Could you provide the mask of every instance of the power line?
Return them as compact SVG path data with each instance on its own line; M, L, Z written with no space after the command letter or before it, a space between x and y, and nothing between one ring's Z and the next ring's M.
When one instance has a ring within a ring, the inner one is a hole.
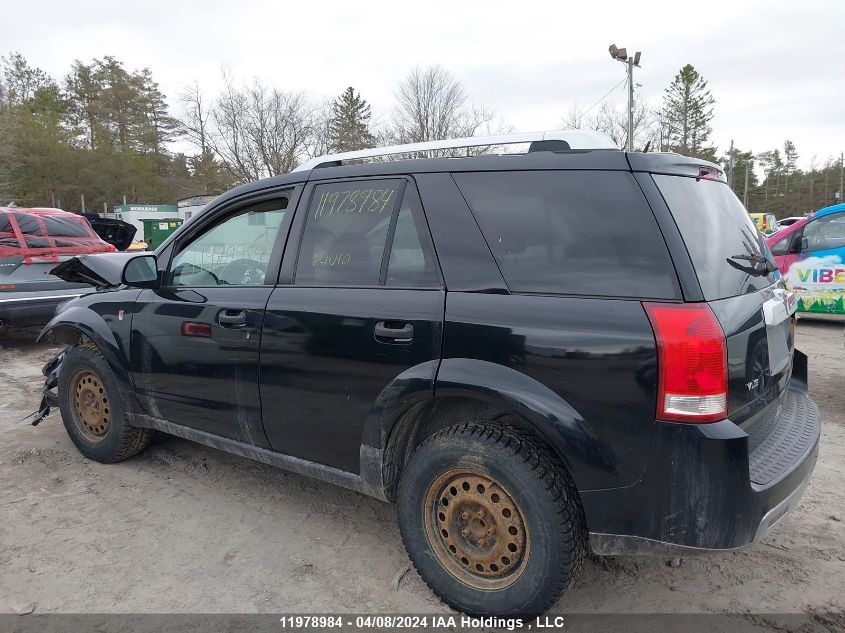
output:
M624 78L612 88L589 108L581 114L585 116L593 109L603 101L614 91L621 85L627 82L628 80L627 76Z

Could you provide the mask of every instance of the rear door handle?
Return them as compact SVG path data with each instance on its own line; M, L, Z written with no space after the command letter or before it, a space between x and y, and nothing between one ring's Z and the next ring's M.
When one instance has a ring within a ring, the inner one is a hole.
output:
M218 322L222 327L233 328L238 328L246 326L246 311L244 310L239 311L231 310L222 310L218 316Z
M408 323L394 322L386 321L382 321L375 324L374 332L376 340L385 339L397 343L408 343L412 341L414 332L413 324Z

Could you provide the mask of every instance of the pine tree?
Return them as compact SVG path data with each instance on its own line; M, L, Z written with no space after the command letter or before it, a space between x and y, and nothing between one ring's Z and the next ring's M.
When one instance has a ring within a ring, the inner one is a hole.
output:
M369 128L369 123L371 116L371 107L352 87L348 87L332 104L332 112L329 124L330 145L332 151L343 152L373 147L375 140Z
M787 139L784 143L784 163L785 185L785 195L789 195L789 177L796 172L797 168L798 153L794 143Z
M715 148L707 145L711 131L710 122L713 117L713 108L715 101L707 87L707 83L691 64L687 64L678 73L664 94L661 118L665 127L663 135L667 149L686 155L711 160L715 160Z

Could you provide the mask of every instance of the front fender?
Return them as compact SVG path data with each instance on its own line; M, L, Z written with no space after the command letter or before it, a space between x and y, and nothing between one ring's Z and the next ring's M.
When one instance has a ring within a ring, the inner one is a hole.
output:
M86 338L96 345L113 371L122 391L132 392L126 356L120 346L114 333L101 315L85 306L75 306L71 305L57 314L43 329L36 340L41 341L48 335L52 333L58 342L73 343L81 336Z

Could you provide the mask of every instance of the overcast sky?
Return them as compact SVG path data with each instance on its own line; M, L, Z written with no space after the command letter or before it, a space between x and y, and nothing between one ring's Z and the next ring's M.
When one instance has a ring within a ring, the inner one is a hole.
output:
M284 90L305 91L317 98L332 97L352 84L383 117L392 105L395 86L415 65L441 64L460 78L473 102L494 108L516 131L557 129L572 102L588 108L624 77L624 65L611 60L606 48L612 43L642 52L642 68L634 75L644 98L656 104L679 68L689 62L707 79L716 102L713 141L723 153L732 139L739 148L759 151L781 146L785 138L795 141L804 168L815 155L819 162L845 148L845 0L689 2L610 1L574 2L487 1L367 2L240 0L115 2L87 0L1 0L0 5L0 54L17 51L58 79L66 74L73 60L114 55L130 69L149 67L173 104L186 83L198 82L210 95L219 90L221 65L227 65L240 80L258 77ZM607 99L623 107L626 97L621 85Z

